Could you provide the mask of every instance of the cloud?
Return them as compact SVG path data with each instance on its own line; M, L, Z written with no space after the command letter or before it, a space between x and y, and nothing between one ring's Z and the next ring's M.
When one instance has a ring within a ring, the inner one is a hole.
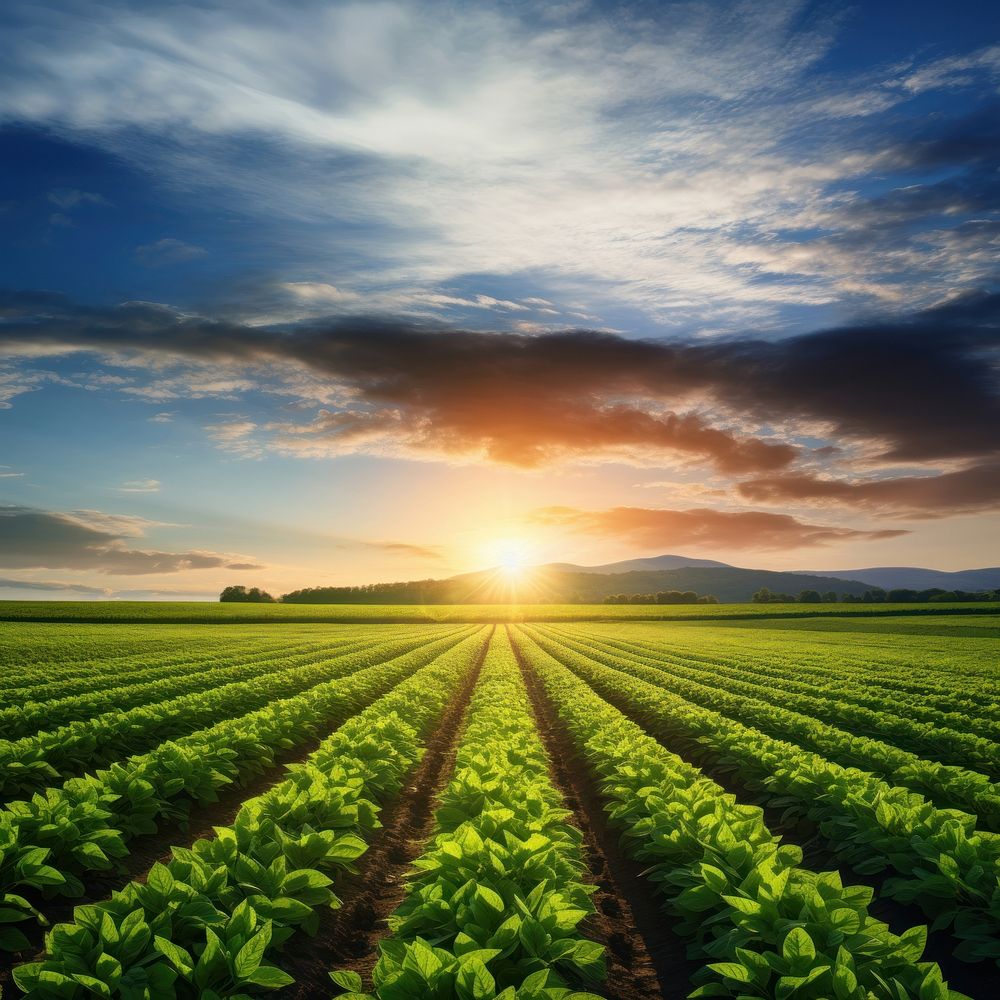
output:
M263 454L263 450L251 436L257 428L257 424L249 419L240 418L206 425L204 429L209 438L225 451L246 458L258 458Z
M394 555L423 560L441 560L444 556L441 547L389 541L369 541L354 539L345 539L336 543L336 548L356 550L360 549L376 551Z
M155 414L151 417L147 418L148 422L159 423L171 423L177 411L164 411Z
M109 205L108 201L101 195L96 193L73 189L58 189L49 192L48 199L51 203L64 210L70 210L86 204Z
M207 251L202 247L171 238L165 238L150 244L138 246L135 251L135 255L139 262L148 267L157 267L189 261L206 255Z
M136 516L109 514L97 511L54 512L23 506L0 506L0 566L11 568L31 568L87 570L116 575L140 575L178 572L195 569L260 569L255 562L236 561L236 557L216 552L198 550L174 552L130 548L125 540L140 537L156 523Z
M43 19L27 0L11 0L0 119L35 125L100 147L149 170L200 205L262 218L282 238L306 219L310 236L357 277L376 274L375 284L423 282L439 287L464 274L547 273L575 285L582 277L602 284L603 295L679 321L772 316L777 304L828 304L838 297L839 268L824 272L814 257L784 256L782 272L728 254L774 242L776 233L816 232L815 213L836 233L838 210L880 167L901 118L933 123L935 95L975 82L984 95L996 71L996 48L832 77L816 69L835 46L838 19L807 11L798 0L753 4L622 5L611 17L599 4L299 3L292 19L277 4L252 4L236 13L227 3L92 10L78 2L60 3ZM873 289L895 261L852 250ZM922 275L939 295L947 281L933 261Z
M525 334L457 330L387 318L345 317L275 329L187 315L154 304L130 303L111 309L80 307L56 298L11 295L0 307L8 317L0 332L0 344L12 351L129 355L133 366L187 365L195 371L157 377L149 391L235 396L263 389L309 401L334 399L305 422L237 418L208 426L209 433L223 448L249 454L266 447L308 456L366 453L505 463L529 468L563 460L623 460L653 465L673 460L706 462L729 474L775 473L793 464L802 449L767 428L785 425L864 449L869 460L897 464L983 458L999 452L1000 295L978 293L959 296L913 314L879 318L778 340L747 336L716 340L640 340L588 330Z
M96 595L109 596L114 592L109 588L100 588L77 583L70 583L12 579L14 578L0 578L0 588L7 589L21 589L48 592L68 591Z
M356 302L359 297L357 293L346 290L340 289L328 283L318 282L299 281L282 283L281 287L297 298L311 304L334 305L350 302Z
M556 506L538 509L526 517L529 523L568 529L597 537L624 541L639 549L652 550L667 548L708 548L774 550L825 546L837 543L882 540L909 534L904 530L880 530L870 531L805 523L788 515L763 512L728 512L701 508L678 510L620 507L603 510L590 510Z
M159 492L161 485L160 481L152 479L137 480L127 481L117 488L117 492L126 493L154 493Z
M751 502L777 504L800 503L835 504L906 516L936 517L954 514L1000 509L1000 463L989 463L940 474L860 480L833 479L809 473L761 478L742 482L737 487L739 494Z

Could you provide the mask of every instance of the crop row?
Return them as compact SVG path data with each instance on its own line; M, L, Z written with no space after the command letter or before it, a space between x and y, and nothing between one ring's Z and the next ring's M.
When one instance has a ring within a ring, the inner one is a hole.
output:
M938 928L950 927L960 941L955 954L963 960L1000 959L1000 835L975 830L976 817L956 810L940 810L917 793L887 783L869 772L848 768L690 702L668 690L609 667L535 633L538 642L598 692L631 715L668 744L683 747L685 754L735 773L744 785L762 792L768 802L805 816L815 824L833 851L860 874L872 874L888 869L901 875L885 881L884 892L903 901L918 903Z
M206 670L205 676L212 689L122 711L115 711L12 742L0 741L0 797L31 793L63 779L149 749L163 742L265 705L272 700L289 697L319 683L339 677L372 663L372 658L391 650L394 655L406 652L443 633L439 630L407 641L391 640L377 644L365 639L337 650L311 653L305 665L295 666L298 657L270 659L220 671Z
M225 721L86 777L76 778L25 801L12 802L0 812L0 892L4 892L3 905L23 914L22 920L36 912L28 900L12 891L28 889L50 895L80 896L84 889L80 876L89 872L111 870L128 852L127 839L156 831L158 820L185 820L190 803L215 801L219 788L272 767L277 752L308 740L320 729L342 720L470 634L469 626L411 651L339 679L332 680L241 717ZM12 944L8 932L0 937L0 947L20 947L19 938Z
M217 667L242 663L248 659L279 655L307 654L329 646L359 641L360 633L339 636L315 637L304 643L255 643L243 642L219 643L198 653L189 650L171 655L145 658L143 662L128 661L117 664L106 673L97 674L91 673L64 681L8 692L9 703L0 717L7 719L20 707L30 704L42 713L48 705L57 710L91 702L97 706L115 703L119 695L126 696L131 692L140 693L147 687L157 690L156 685L197 681L205 663Z
M114 687L81 693L45 702L26 701L0 709L0 726L6 738L12 740L80 720L91 720L97 715L113 710L122 710L216 687L240 676L253 676L244 671L266 672L270 665L279 661L291 667L319 661L331 653L360 647L373 640L369 633L331 642L314 642L301 646L287 646L274 649L230 649L225 656L204 657L184 666L186 670L152 681L135 680L132 674L119 675ZM414 632L382 632L378 641L409 638Z
M114 647L113 638L108 636L108 651L98 647L93 657L64 664L47 662L37 665L15 664L14 671L0 687L0 705L11 705L25 700L48 701L72 695L101 690L120 684L123 676L134 678L136 682L185 673L207 659L247 653L256 649L262 652L301 648L317 644L319 637L291 642L286 638L283 642L276 637L232 637L227 640L223 636L191 637L190 641L178 640L167 644L157 643L150 649L122 657L115 657L111 651Z
M543 631L538 633L610 667L669 690L691 702L712 709L776 737L810 749L846 767L860 767L897 784L919 791L943 807L961 809L974 814L990 830L1000 830L1000 787L984 775L966 768L935 763L886 742L857 735L853 731L869 729L866 712L855 723L849 710L843 712L846 729L837 728L808 714L808 700L786 699L775 693L727 677L723 685L707 666L701 670L668 665L614 646L611 650L593 641L585 644L572 635Z
M374 993L362 994L362 980L355 972L334 973L334 981L351 991L343 1000L414 997L521 1000L563 997L572 991L567 984L601 980L604 975L603 947L581 934L580 922L595 910L590 897L596 887L583 881L582 834L568 822L570 815L549 777L547 760L506 630L497 630L471 701L467 726L459 742L454 773L442 796L433 840L414 864L416 873L409 878L404 899L388 922L393 935L382 942L373 973ZM599 1000L593 994L572 992L574 1000Z
M845 674L840 657L830 655L817 666L805 662L798 645L789 643L778 657L725 649L709 643L709 653L696 654L676 648L672 635L665 643L662 636L658 642L636 628L621 627L612 632L575 629L570 625L569 630L604 643L651 656L672 665L711 669L725 675L807 698L811 702L828 702L828 710L835 710L847 704L875 710L883 716L887 715L928 724L924 732L935 729L967 730L970 717L975 718L980 732L993 738L1000 736L1000 703L961 695L953 687L947 695L897 690L891 686L893 678L904 674L904 668L896 664L883 664L877 680ZM913 672L907 666L905 674Z
M901 635L878 637L866 634L864 644L846 642L843 633L805 636L800 632L755 629L751 635L731 629L671 628L668 634L671 653L704 663L722 660L762 672L766 676L782 679L791 659L804 678L819 684L838 679L848 689L869 687L892 695L920 697L962 711L971 703L995 713L1000 706L1000 698L990 685L983 685L984 643L974 641L946 655L928 645L926 638ZM633 623L629 625L595 625L587 632L606 636L625 631L662 649L665 628Z
M695 997L761 997L850 1000L943 1000L951 995L936 964L920 962L927 930L918 926L897 937L867 912L873 890L859 886L844 887L837 872L814 873L801 867L801 850L785 845L766 828L760 808L741 804L697 770L669 751L608 703L520 629L516 642L529 668L537 674L570 739L601 783L611 821L622 829L624 850L649 866L645 874L663 896L675 930L689 942L689 954L709 961L696 975Z
M793 693L813 703L831 702L834 710L846 704L876 710L881 715L926 723L932 728L955 730L961 732L968 728L970 717L975 718L980 733L994 739L1000 736L1000 706L974 704L970 699L950 696L945 708L935 696L894 690L886 686L901 668L897 666L886 667L877 684L866 683L855 678L845 677L836 658L829 658L822 669L808 667L799 662L794 645L786 651L778 663L744 655L737 656L712 647L712 654L692 656L675 648L672 639L654 641L638 630L625 626L610 633L587 629L585 637L631 652L653 657L666 664L694 669L709 669L724 676L759 684L767 689ZM585 634L581 629L575 628L577 635Z
M132 882L106 902L76 907L73 923L57 925L47 936L45 960L16 967L14 979L29 998L76 998L92 994L153 999L237 997L290 984L292 978L270 962L280 947L299 931L315 932L321 909L339 906L329 874L351 869L378 824L380 805L397 793L421 756L424 738L487 642L488 632L480 628L401 684L348 720L285 780L265 794L244 803L231 826L217 827L213 838L196 841L190 849L174 848L169 863L154 865L145 882Z

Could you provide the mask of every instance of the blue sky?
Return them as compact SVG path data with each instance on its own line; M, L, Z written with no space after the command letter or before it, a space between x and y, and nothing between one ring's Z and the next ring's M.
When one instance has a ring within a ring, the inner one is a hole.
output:
M5 291L0 324L0 525L14 540L0 572L10 596L29 595L21 584L126 592L212 593L235 578L272 587L440 575L481 566L513 539L533 557L589 561L671 550L749 565L825 568L907 562L951 568L998 562L1000 459L983 433L998 412L995 386L1000 15L980 4L610 4L204 3L14 3L0 14L9 44L0 77L0 255ZM885 413L879 407L872 365L885 367ZM32 540L54 528L67 532L62 548Z

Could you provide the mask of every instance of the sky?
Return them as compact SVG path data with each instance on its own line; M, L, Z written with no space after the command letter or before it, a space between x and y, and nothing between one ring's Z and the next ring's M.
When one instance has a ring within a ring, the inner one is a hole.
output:
M613 2L120 2L8 0L0 10L5 49L0 74L0 598L211 598L234 582L282 593L299 587L441 577L510 560L594 563L669 552L762 568L830 570L911 564L951 570L1000 564L1000 8L979 3Z

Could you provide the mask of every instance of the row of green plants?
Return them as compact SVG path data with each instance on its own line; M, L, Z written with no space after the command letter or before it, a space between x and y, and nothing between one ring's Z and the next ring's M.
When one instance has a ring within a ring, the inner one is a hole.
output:
M553 1000L571 996L576 1000L599 1000L595 995L574 990L574 985L602 980L605 973L602 946L586 938L580 923L595 910L590 896L596 888L583 880L582 839L549 776L548 762L506 630L498 629L470 704L467 725L458 745L454 775L443 793L435 817L435 835L407 881L405 898L389 920L392 935L383 941L372 975L373 993L363 993L361 976L349 971L335 972L332 979L349 992L342 1000L491 1000Z
M110 712L12 742L0 741L0 797L5 799L34 792L72 776L148 750L169 739L173 739L263 706L274 700L290 697L322 682L342 676L372 663L372 657L390 649L396 654L415 648L441 632L408 640L403 647L394 641L375 643L366 638L330 651L322 650L303 656L252 661L242 669L206 670L205 675L214 688L126 710Z
M842 632L826 633L754 628L752 633L730 628L678 628L669 628L669 643L672 654L707 663L722 660L752 669L768 677L782 678L789 657L794 656L796 670L819 684L840 679L846 688L868 687L875 691L915 695L961 711L970 702L994 712L1000 707L1000 697L991 685L984 685L983 640L937 645L921 635L865 632L864 643L854 642ZM655 646L662 646L665 628L632 622L626 630L620 625L593 624L596 634L609 635L624 631Z
M1000 834L975 830L976 817L957 810L939 809L918 793L889 784L870 772L848 768L681 698L669 689L650 684L537 635L538 642L602 695L640 721L650 732L693 759L731 773L750 791L757 792L770 804L784 808L787 817L808 817L837 856L863 876L888 870L897 874L884 882L883 892L904 902L916 902L933 921L933 929L948 929L959 940L954 954L963 961L1000 960Z
M768 830L759 807L744 804L664 747L602 698L520 629L516 640L528 666L537 674L574 747L583 755L600 786L612 824L621 829L624 852L649 866L643 874L657 888L672 919L672 929L689 941L689 955L707 962L694 976L692 997L771 998L805 1000L950 1000L962 996L946 988L938 965L921 961L927 928L915 927L898 936L868 912L873 893L867 886L843 886L838 872L816 873L801 867L801 850L784 844Z
M0 699L10 700L10 692L32 688L55 682L65 682L87 676L95 677L142 667L160 660L189 658L224 647L219 637L210 634L193 635L190 642L183 642L176 629L168 627L161 633L141 635L136 626L124 626L113 631L83 625L69 633L62 626L37 624L10 624L0 639L0 665L6 680ZM247 644L255 637L244 634L229 640Z
M259 663L264 666L275 659L293 660L297 655L302 663L321 655L326 650L342 647L347 644L342 641L328 644L317 642L306 645L273 649L246 647L225 650L226 655L203 656L184 663L169 666L153 678L124 670L116 675L112 684L54 697L27 697L0 710L0 726L6 738L12 740L76 721L88 719L110 710L131 708L198 691L227 682L226 673L233 670L238 678L241 670ZM206 684L206 675L211 673L211 681Z
M213 642L176 643L167 648L147 651L138 656L104 660L99 657L78 663L72 670L48 662L33 669L19 664L15 677L0 693L0 703L9 708L26 702L53 703L76 696L92 695L119 687L126 676L135 685L196 673L203 662L218 660L234 663L241 656L316 648L323 640L319 637L297 642L262 641L234 638L227 641L221 635Z
M894 697L892 691L865 688L857 683L846 687L841 678L830 679L830 670L821 678L801 671L793 646L784 653L780 671L763 669L757 664L734 663L723 655L701 665L702 669L731 679L733 683L753 684L768 695L792 699L814 716L830 723L863 723L867 731L883 733L905 748L937 755L951 753L959 760L968 760L969 747L962 738L968 736L969 722L975 718L976 736L987 738L972 745L987 766L995 767L1000 757L995 745L1000 736L1000 723L991 717L993 708L968 704L960 709L943 710L927 703L921 696ZM673 667L689 666L668 647L634 639L627 628L618 635L601 641L634 654L651 656ZM577 629L574 634L590 641L595 637Z
M117 860L127 856L129 839L158 831L158 823L184 823L192 803L215 802L219 788L248 779L273 767L276 753L307 741L324 728L340 722L468 636L475 629L467 627L391 659L391 650L383 651L380 662L244 716L222 722L85 777L71 779L62 786L7 805L0 814L0 905L9 918L0 933L0 949L17 950L24 946L24 937L12 924L32 917L45 918L23 893L47 899L54 896L79 897L85 891L82 877L91 872L114 871Z
M489 630L477 629L379 699L343 723L304 763L294 766L287 778L263 795L244 802L231 825L216 828L214 837L195 841L190 848L174 847L169 863L154 865L145 881L133 881L105 902L75 907L73 923L57 924L46 936L46 958L14 968L15 983L29 998L80 998L94 995L125 1000L241 999L291 984L293 979L273 962L294 934L316 932L321 909L339 907L331 875L354 870L354 863L365 851L383 804L397 793L421 757L426 736L485 647Z
M923 793L939 806L964 810L975 815L981 826L994 831L1000 829L1000 787L983 774L961 767L934 762L880 740L853 734L869 728L864 714L843 730L808 715L806 698L799 704L794 698L782 698L780 692L770 691L727 677L722 685L709 668L688 668L651 659L638 650L607 646L595 639L585 644L574 636L545 629L540 633L604 664L671 691L689 701L755 727L768 734L812 750L845 767L860 767L896 784Z

